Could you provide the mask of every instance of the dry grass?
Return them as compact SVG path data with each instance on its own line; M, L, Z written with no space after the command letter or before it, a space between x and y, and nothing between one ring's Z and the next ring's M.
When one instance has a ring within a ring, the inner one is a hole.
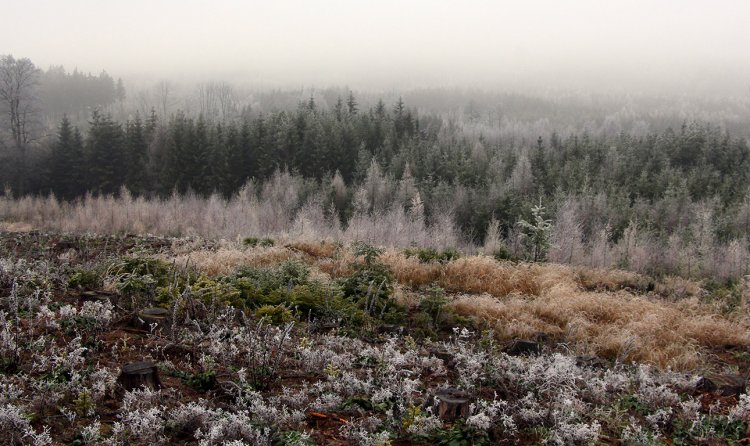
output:
M711 312L708 308L693 300L672 303L635 295L628 292L586 292L565 283L550 288L538 296L513 295L500 299L486 294L478 296L461 296L451 304L458 314L476 317L488 322L501 339L510 339L516 337L528 338L540 331L547 333L557 340L572 345L577 351L625 361L635 361L683 370L692 369L700 365L702 352L709 348L721 348L727 345L750 346L748 332L750 325L747 319L732 321Z
M0 231L5 232L28 232L34 229L32 225L28 223L22 222L10 222L0 221Z
M299 251L304 253L311 257L318 259L323 258L332 258L340 249L342 245L327 241L314 242L302 241L296 241L285 245L290 249Z
M638 289L645 289L648 285L650 281L648 277L642 275L634 272L615 269L591 268L577 268L576 271L578 282L584 289L595 290L606 290L613 291L625 288Z
M436 283L449 292L477 294L487 293L499 297L514 293L537 295L543 290L559 283L575 283L575 272L570 268L561 265L543 264L515 264L508 262L499 262L488 256L474 256L462 258L444 265L437 263L422 263L414 258L407 258L399 252L389 251L382 256L383 261L391 267L398 282L408 286L417 287Z
M693 280L671 276L663 279L656 283L655 289L654 291L662 296L680 299L688 297L699 297L706 293L699 283Z
M278 247L257 247L259 248L243 249L221 248L217 250L200 250L187 252L173 257L165 258L169 262L175 261L177 265L183 266L188 265L196 268L202 272L211 276L231 274L242 266L269 266L276 265L288 260L298 259L299 255L287 249Z
M552 264L516 264L498 261L486 256L465 257L447 264L421 263L415 258L406 258L400 251L388 250L380 259L391 267L396 277L399 302L411 306L419 301L418 288L435 283L457 296L451 304L456 313L486 321L495 331L500 339L528 338L545 331L554 341L565 343L582 354L596 354L608 358L646 363L682 370L694 369L704 363L703 355L712 348L720 349L727 345L750 346L750 318L736 312L731 318L723 315L712 305L701 303L696 296L702 291L697 283L672 279L656 284L656 292L647 295L642 292L649 279L637 274L618 270L584 269ZM307 261L313 268L313 272L326 280L352 274L351 264L358 260L347 250L330 243L311 243L295 242L284 247L240 249L227 246L214 250L201 249L176 255L177 264L188 262L209 275L230 274L240 266L269 266L293 259ZM664 295L680 295L682 299L663 299Z

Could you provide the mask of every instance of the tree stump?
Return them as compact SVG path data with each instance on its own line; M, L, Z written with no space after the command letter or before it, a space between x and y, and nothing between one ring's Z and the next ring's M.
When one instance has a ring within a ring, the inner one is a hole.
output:
M455 368L455 360L454 355L446 350L441 350L436 348L432 348L428 350L429 354L437 358L442 360L446 368Z
M580 356L576 356L576 364L578 367L596 369L606 369L607 363L602 359L596 356L590 355L584 355Z
M508 355L515 356L538 354L541 352L541 346L536 342L528 340L520 339L516 339L504 350Z
M377 333L380 334L396 334L394 335L402 334L404 328L398 325L384 324L383 325L379 325L377 328Z
M436 393L435 396L438 402L438 415L440 419L446 422L454 422L457 420L469 418L470 399L468 393L455 389L446 389Z
M169 318L169 311L163 308L155 307L153 308L147 308L139 311L136 317L136 325L143 326L147 328L151 326L151 324L155 324L160 327L165 326Z
M122 367L118 382L122 385L125 390L130 391L144 386L153 390L161 388L162 386L159 378L158 369L153 363L142 361L127 364Z
M746 380L743 376L728 374L714 374L710 373L705 375L700 378L696 385L696 391L701 392L705 392L717 394L721 396L731 396L733 395L739 397L746 389Z

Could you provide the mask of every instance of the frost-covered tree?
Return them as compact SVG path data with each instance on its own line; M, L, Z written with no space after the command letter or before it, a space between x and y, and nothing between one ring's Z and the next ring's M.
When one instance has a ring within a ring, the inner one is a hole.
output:
M528 222L522 218L518 223L526 235L527 247L530 252L532 261L537 262L545 260L550 246L550 235L553 228L551 220L544 218L545 209L542 205L540 200L539 204L535 205L531 210L533 218L533 222Z

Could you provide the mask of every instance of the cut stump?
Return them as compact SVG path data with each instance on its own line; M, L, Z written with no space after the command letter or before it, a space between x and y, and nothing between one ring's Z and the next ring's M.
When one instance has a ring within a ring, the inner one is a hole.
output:
M440 419L446 422L455 422L455 421L468 418L471 399L467 393L456 389L446 389L436 393L435 396L438 402L438 415Z
M731 396L733 395L738 397L746 391L746 379L742 376L730 374L710 374L703 375L696 384L696 391L701 392L707 392L717 394L721 396Z
M136 325L148 328L153 324L155 324L160 327L165 326L169 318L169 311L163 308L155 307L153 308L147 308L139 311L136 317Z
M118 381L126 391L131 391L142 387L146 387L153 390L156 390L162 387L159 377L158 369L154 363L143 361L126 364L122 368Z
M537 355L541 353L541 347L539 343L530 340L518 339L514 339L509 346L505 349L505 353L512 356L531 355Z

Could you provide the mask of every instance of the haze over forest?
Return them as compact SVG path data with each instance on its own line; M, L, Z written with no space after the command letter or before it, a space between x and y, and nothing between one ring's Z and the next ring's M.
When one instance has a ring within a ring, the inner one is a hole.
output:
M750 436L750 0L0 0L0 445L239 446L739 445Z
M5 197L34 197L32 205L6 207L5 218L33 220L46 215L41 209L56 209L63 214L36 224L54 223L67 230L89 230L94 220L78 218L104 198L114 209L128 208L133 197L149 210L138 211L145 221L125 219L114 226L131 232L190 233L231 239L251 235L369 241L390 246L424 245L485 250L502 258L541 260L703 277L738 277L750 270L750 113L750 3L738 0L702 1L441 1L144 1L119 2L34 0L6 5L0 33L0 107L0 183ZM164 200L173 200L173 209L207 218L160 225ZM543 240L524 225L551 221ZM221 201L222 210L207 211Z
M54 64L96 73L104 69L132 82L166 78L176 81L222 80L247 85L281 87L323 87L347 85L351 88L385 90L451 86L543 92L571 90L589 92L750 95L750 59L746 48L750 38L750 3L740 0L633 1L555 0L509 1L351 1L341 0L319 1L159 1L137 0L124 2L33 0L22 2L6 1L0 33L2 52L30 58L42 69Z

